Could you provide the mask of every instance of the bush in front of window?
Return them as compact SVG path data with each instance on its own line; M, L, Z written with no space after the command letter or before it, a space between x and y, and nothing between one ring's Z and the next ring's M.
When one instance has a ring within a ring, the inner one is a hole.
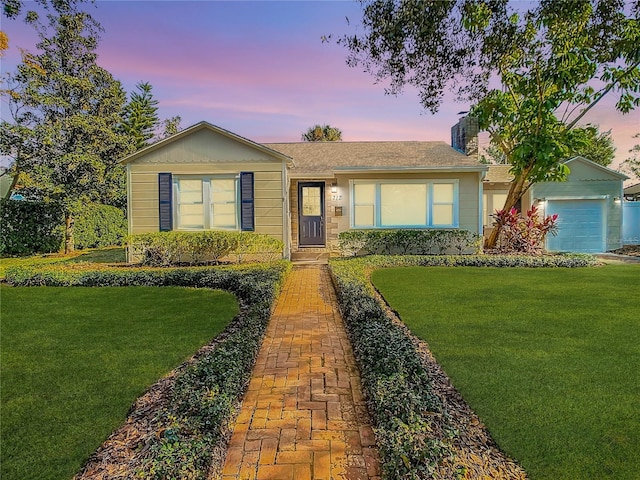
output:
M132 235L128 243L132 256L144 265L153 266L166 266L187 264L192 265L205 263L210 264L217 264L224 260L239 263L245 263L251 261L270 261L282 258L282 254L284 246L283 242L268 235L251 232L219 231L208 230L190 232L182 231L156 232Z
M461 254L466 252L477 253L481 246L481 238L478 234L465 230L450 230L392 229L388 230L349 230L338 234L338 244L343 256L376 255L426 255L443 254L447 252L454 252Z

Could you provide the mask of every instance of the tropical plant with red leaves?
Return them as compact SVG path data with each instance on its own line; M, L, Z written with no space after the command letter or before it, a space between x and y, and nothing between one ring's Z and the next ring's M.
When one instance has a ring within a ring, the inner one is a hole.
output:
M497 245L496 251L500 253L516 253L539 254L544 253L544 245L547 234L555 235L557 232L557 223L558 215L555 214L544 217L539 214L539 209L534 205L526 212L526 216L524 216L514 208L507 210L498 210L491 216L495 219L493 225L501 229Z

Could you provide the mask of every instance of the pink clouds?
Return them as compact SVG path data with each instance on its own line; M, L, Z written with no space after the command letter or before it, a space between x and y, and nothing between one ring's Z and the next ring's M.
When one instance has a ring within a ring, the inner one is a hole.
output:
M153 86L154 95L160 102L160 116L181 115L185 127L204 119L256 141L298 141L302 132L315 123L328 123L341 129L345 140L449 140L451 127L458 119L457 111L467 110L468 106L454 103L448 95L436 116L422 111L415 89L408 88L403 95L396 97L385 96L383 85L375 85L372 77L345 64L347 50L333 43L321 43L321 36L331 35L335 38L356 31L361 9L356 2L251 2L99 1L91 12L104 28L99 49L99 63L120 80L127 91L132 91L138 81L149 81ZM587 120L599 124L603 131L611 128L618 150L617 164L622 161L633 144L632 135L640 130L640 115L636 112L624 117L616 113L611 102L603 102ZM3 26L18 45L32 49L35 37L31 29L20 22L6 22ZM13 46L3 63L3 71L12 71L20 58ZM348 26L345 17L352 19Z

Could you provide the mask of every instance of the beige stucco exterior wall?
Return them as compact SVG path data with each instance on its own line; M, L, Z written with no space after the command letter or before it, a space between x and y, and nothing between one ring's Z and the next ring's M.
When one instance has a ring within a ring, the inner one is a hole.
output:
M356 177L351 174L337 174L334 180L308 178L291 181L290 194L291 216L291 237L292 252L330 253L335 255L339 254L337 243L339 233L350 229L351 208L350 193L350 181L367 179L390 180L442 180L457 179L459 187L459 228L477 233L481 233L479 218L481 210L481 184L479 172L425 173L372 173L368 174L363 172ZM298 183L308 181L325 182L325 214L326 248L298 247ZM337 183L337 190L335 194L331 192L331 183ZM336 207L342 207L342 216L336 216Z
M208 130L201 130L160 148L132 161L127 164L129 233L133 234L159 231L158 194L158 173L169 172L175 175L199 175L222 174L238 175L242 171L254 172L254 199L256 233L268 234L284 241L286 237L285 233L286 221L283 183L286 178L284 162L265 153L235 140Z

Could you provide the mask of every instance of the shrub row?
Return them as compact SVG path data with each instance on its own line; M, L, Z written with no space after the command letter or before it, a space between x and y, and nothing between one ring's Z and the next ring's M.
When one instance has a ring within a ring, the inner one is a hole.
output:
M207 479L214 449L225 442L225 430L248 383L254 361L257 355L279 285L291 266L287 261L272 264L248 267L159 269L102 267L97 269L50 267L38 269L18 267L7 270L7 281L15 285L102 286L146 285L151 286L184 286L223 289L236 293L242 307L241 314L225 329L214 349L205 351L196 361L178 370L168 400L155 419L159 433L144 450L145 454L140 471L135 472L135 477L161 479L172 478Z
M330 261L331 272L337 288L339 303L362 375L363 385L373 418L384 473L387 478L454 478L463 472L456 471L454 454L451 444L456 434L440 401L434 394L432 384L423 362L406 330L394 323L377 297L369 279L370 272L376 268L409 266L563 267L581 267L595 264L595 258L587 255L557 256L494 256L458 255L454 256L372 256L354 259L335 259Z
M124 213L121 209L108 205L92 203L84 206L75 218L74 231L74 243L76 249L99 248L118 245L122 245L126 240L128 233L128 226Z
M47 253L59 251L62 240L62 213L59 207L53 204L42 202L7 200L2 199L0 203L0 222L2 226L0 230L0 255L27 255L35 253Z
M482 239L480 235L466 230L434 230L399 229L395 230L352 230L341 232L338 236L338 244L343 256L352 256L378 254L383 255L399 255L414 254L418 255L441 254L454 252L460 254L467 252L477 253L481 249Z
M0 233L0 255L28 255L36 253L49 253L59 251L62 245L64 233L63 211L57 204L41 201L0 200L0 222L2 226ZM91 203L82 206L74 218L74 247L80 249L97 248L122 244L127 236L127 224L123 211L113 206Z
M170 232L158 232L139 234L131 236L128 243L134 258L139 259L143 265L158 266L165 266L182 264L186 263L193 264L208 262L218 263L222 258L230 258L239 263L258 260L263 261L270 261L281 258L284 246L283 242L268 235L249 232L221 231L200 231L194 232L172 231Z
M361 372L363 385L372 417L385 478L434 478L438 466L453 459L451 443L455 433L439 399L434 394L430 378L412 341L399 326L393 323L375 297L373 289L367 279L364 259L331 261L331 270L338 292L339 303Z

